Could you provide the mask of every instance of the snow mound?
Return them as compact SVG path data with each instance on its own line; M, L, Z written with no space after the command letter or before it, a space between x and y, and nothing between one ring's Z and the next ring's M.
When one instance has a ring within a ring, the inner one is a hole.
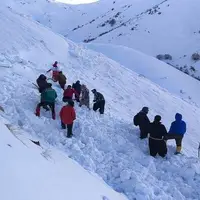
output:
M7 200L15 199L18 200L33 200L35 199L42 200L46 199L51 200L59 199L60 200L68 199L81 200L79 199L88 200L102 200L106 198L110 200L125 200L126 198L110 189L101 179L90 174L75 162L60 152L52 148L50 149L45 149L44 147L38 146L31 142L28 138L30 137L18 128L7 124L7 126L0 121L1 136L0 145L0 149L3 154L1 156L1 168L0 172L1 180L1 198Z
M157 199L178 199L182 200L199 198L200 192L198 186L200 181L199 170L199 163L196 158L199 138L200 108L189 103L129 69L110 59L101 54L79 46L70 41L64 39L38 24L8 9L1 9L0 23L2 27L7 26L11 29L0 29L0 36L4 42L1 47L1 59L5 63L12 64L11 68L0 68L4 75L0 76L1 90L0 102L6 112L0 114L13 126L19 127L22 131L26 132L41 142L59 149L90 171L101 176L103 180L116 190L127 195L129 199L140 199L144 200ZM74 125L74 137L66 140L65 131L60 129L58 114L62 105L62 91L55 82L52 87L58 92L58 98L56 104L56 120L51 120L49 112L42 112L40 119L34 115L34 110L40 98L39 94L32 84L40 73L44 73L55 60L58 60L63 72L67 75L69 84L78 79L87 85L89 89L95 88L104 94L106 101L106 110L103 116L76 105L77 119ZM175 147L173 141L168 144L169 148L168 159L152 159L148 154L147 141L139 141L138 136L138 130L133 127L132 121L133 115L141 109L144 105L150 107L150 120L157 114L162 115L162 120L168 129L176 112L180 112L187 123L188 130L183 141L183 151L184 155L174 156ZM118 199L107 194L102 194L101 199ZM60 164L56 174L68 169ZM6 185L6 189L10 191L10 186ZM10 37L14 40L6 42ZM150 58L148 62L155 62ZM26 169L30 168L27 162ZM58 178L56 183L60 184Z

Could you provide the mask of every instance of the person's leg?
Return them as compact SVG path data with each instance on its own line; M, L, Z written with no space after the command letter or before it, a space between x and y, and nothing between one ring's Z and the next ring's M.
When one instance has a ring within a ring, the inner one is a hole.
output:
M61 125L62 129L66 129L66 125L61 121Z
M159 141L159 145L158 148L159 146L158 153L161 157L165 157L167 153L167 149L166 142L164 140L160 140L162 141Z
M46 105L44 102L41 102L37 105L35 113L37 117L38 116L39 118L40 114L40 107Z
M180 136L176 137L175 141L176 139L176 150L175 154L177 154L181 152L182 146L182 142L183 136Z
M155 157L158 152L157 151L156 141L150 138L149 139L149 147L150 155L154 157Z
M51 109L52 115L52 119L54 119L54 121L56 117L55 110L55 103L49 103L49 105Z
M72 132L73 124L72 122L72 124L68 124L67 127L67 137L69 137L69 138L73 136Z
M148 133L145 129L144 127L140 126L140 139L144 139L147 138L148 134Z
M96 111L100 108L99 107L98 103L94 103L93 106L93 110Z
M105 102L105 100L104 100L99 103L100 109L99 110L100 114L104 114Z

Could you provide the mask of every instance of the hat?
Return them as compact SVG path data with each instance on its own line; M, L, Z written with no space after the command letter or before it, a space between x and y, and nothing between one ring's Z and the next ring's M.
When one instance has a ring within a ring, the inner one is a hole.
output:
M97 92L96 89L94 89L90 90L94 93Z
M68 101L68 105L72 106L73 108L74 106L74 101L70 100Z
M159 122L161 121L161 116L160 115L156 115L154 119L154 121Z
M52 87L52 83L47 83L47 87L50 88L48 87Z
M148 113L149 109L148 107L143 107L142 110L143 112Z

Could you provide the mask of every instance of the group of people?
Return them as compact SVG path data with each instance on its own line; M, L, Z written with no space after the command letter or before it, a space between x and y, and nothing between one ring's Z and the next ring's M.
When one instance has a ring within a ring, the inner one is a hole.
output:
M60 87L64 90L63 95L62 101L66 103L66 105L62 107L60 113L61 125L62 129L66 129L67 127L67 137L72 137L72 133L73 123L76 118L76 115L74 107L74 100L79 103L79 106L86 106L89 110L90 108L90 100L89 89L87 88L85 84L80 84L80 81L78 80L74 83L65 87L67 80L66 76L59 70L58 66L58 62L56 61L52 66L52 68L47 71L47 73L51 71L53 72L52 75L52 80L59 83ZM47 81L47 77L43 74L41 74L36 81L38 86L38 89L41 94L41 99L36 108L35 114L39 117L40 115L40 110L42 106L46 111L47 111L51 110L52 114L52 119L56 120L55 119L56 117L55 106L55 102L57 97L57 93L56 92L52 87L52 83L48 83ZM104 96L99 92L95 89L91 90L94 95L93 106L93 110L95 111L99 110L100 114L104 114L105 102Z
M149 107L143 107L141 111L134 116L133 121L133 122L135 126L139 126L140 130L140 138L142 139L147 138L149 133L149 147L150 155L154 157L158 154L162 157L165 157L167 153L167 146L166 144L167 140L174 139L176 142L176 150L175 154L179 154L181 152L182 144L182 140L186 131L186 124L182 119L182 115L178 113L176 113L175 117L175 121L172 122L169 131L167 131L165 127L161 122L161 117L160 115L156 115L153 122L151 123L147 115L149 111Z

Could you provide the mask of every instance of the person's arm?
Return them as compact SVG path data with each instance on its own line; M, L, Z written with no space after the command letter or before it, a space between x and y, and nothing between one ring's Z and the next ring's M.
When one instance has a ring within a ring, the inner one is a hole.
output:
M163 128L162 135L163 137L167 135L167 131L165 126L163 124Z
M60 116L61 121L62 120L63 110L63 106L59 114Z
M79 95L75 89L73 89L73 91L78 97Z
M72 119L75 120L76 118L76 114L74 108L72 110Z
M183 122L183 132L185 135L186 132L186 128L187 130L186 125L186 124L187 123Z

